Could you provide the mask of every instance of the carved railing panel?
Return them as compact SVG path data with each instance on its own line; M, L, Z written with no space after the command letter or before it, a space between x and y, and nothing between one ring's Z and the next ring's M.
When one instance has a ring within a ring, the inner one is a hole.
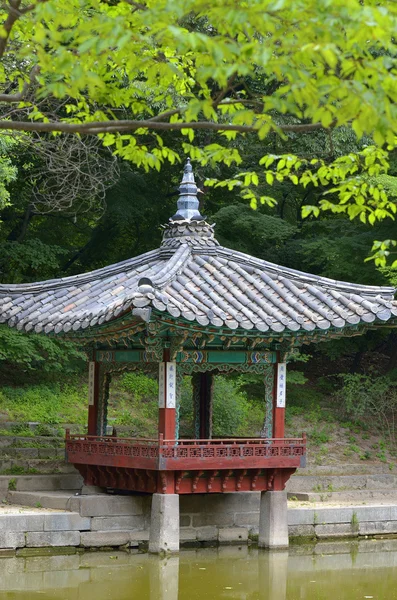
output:
M224 469L237 468L295 467L302 466L306 452L306 437L281 439L243 438L200 440L166 440L135 438L123 438L96 436L85 436L73 435L66 438L66 448L70 463L90 464L163 470L214 468Z

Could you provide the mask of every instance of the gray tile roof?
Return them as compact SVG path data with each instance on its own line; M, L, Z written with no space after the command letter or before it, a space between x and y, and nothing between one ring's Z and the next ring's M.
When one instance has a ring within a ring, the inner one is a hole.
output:
M213 227L204 221L181 220L170 223L165 229L163 243L159 249L120 263L92 272L71 277L30 284L12 285L0 285L0 321L20 330L50 333L77 332L112 320L132 308L150 307L169 316L188 320L203 326L227 327L233 330L238 328L261 332L309 331L388 321L397 316L397 304L394 300L394 288L351 284L315 276L273 264L220 246L214 237Z

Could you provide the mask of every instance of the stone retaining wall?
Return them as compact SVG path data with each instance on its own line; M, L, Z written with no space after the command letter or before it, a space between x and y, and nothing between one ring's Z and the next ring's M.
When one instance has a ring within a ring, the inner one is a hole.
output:
M79 546L83 547L124 546L136 547L147 542L149 535L151 498L147 496L115 496L102 494L70 497L70 512L25 512L21 514L0 514L0 549L19 549L19 553L29 553L29 548ZM181 543L197 545L203 542L226 544L237 543L246 543L249 538L258 535L260 493L239 493L237 494L180 496ZM397 534L397 505L381 505L377 506L357 506L338 508L331 507L317 508L306 507L288 508L289 535L322 539L336 537L352 537L382 534Z

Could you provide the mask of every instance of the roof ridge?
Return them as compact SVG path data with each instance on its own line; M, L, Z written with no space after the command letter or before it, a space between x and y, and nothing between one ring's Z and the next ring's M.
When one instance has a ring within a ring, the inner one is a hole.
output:
M191 256L192 253L189 245L185 243L180 245L167 262L165 263L163 268L153 277L143 277L138 283L138 287L143 285L158 289L167 285L174 277L179 270L184 266Z
M130 267L134 267L145 261L149 258L160 258L160 249L156 249L135 257L95 270L71 276L30 283L14 284L0 284L0 294L11 293L30 293L41 292L48 288L55 289L69 285L78 284L80 285L101 278L105 276L114 275L124 271Z

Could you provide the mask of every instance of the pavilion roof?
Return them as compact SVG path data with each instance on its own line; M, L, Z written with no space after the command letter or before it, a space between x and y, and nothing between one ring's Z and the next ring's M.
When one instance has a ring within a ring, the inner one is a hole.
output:
M187 320L202 326L280 333L344 328L348 326L385 322L397 317L397 303L394 299L394 288L359 285L320 277L284 267L220 246L214 236L213 226L209 225L198 212L197 190L189 163L185 169L177 213L166 227L161 248L145 254L95 271L70 277L29 284L0 285L0 321L20 330L60 334L72 331L78 332L110 322L131 309L148 308L173 318Z

